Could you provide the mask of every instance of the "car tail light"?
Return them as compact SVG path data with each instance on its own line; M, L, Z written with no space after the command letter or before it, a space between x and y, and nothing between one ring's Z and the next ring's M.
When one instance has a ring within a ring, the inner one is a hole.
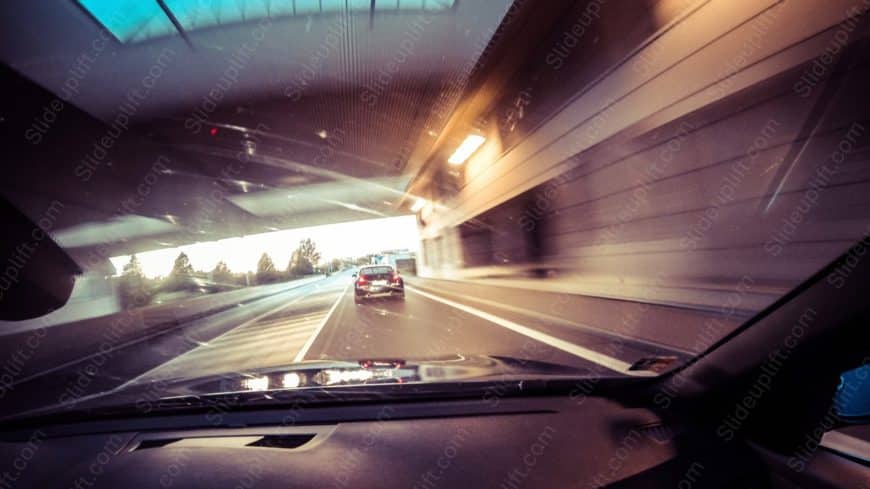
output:
M366 283L367 283L367 281L365 277L361 275L360 275L357 282L359 284L357 285L362 285Z
M391 281L396 283L400 281L400 277L398 273L397 272L393 272L392 274Z

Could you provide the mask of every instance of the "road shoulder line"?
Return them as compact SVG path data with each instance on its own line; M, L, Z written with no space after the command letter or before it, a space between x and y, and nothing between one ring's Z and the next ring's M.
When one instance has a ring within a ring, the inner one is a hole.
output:
M345 296L350 284L347 284L342 290L337 299L315 330L294 358L293 363L301 362L333 314L337 307Z
M288 301L266 311L250 319L245 321L229 330L207 341L179 355L174 357L168 361L154 367L127 381L113 390L121 390L136 383L139 379L147 377L151 373L175 362L189 354L202 348L222 337L256 322L264 318L277 313L290 306L302 299L306 295L300 295Z
M465 305L421 290L417 288L406 285L406 289L435 301L439 302L480 318L558 349L598 364L625 375L638 376L650 376L655 374L650 372L629 370L631 364L618 359L592 350L542 332L470 306Z

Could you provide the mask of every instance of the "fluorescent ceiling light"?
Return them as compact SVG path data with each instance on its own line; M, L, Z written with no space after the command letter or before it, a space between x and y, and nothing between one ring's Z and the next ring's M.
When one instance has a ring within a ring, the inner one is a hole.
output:
M484 142L485 138L478 135L469 135L448 159L448 163L455 165L463 164Z
M210 0L164 0L165 7L177 20L183 30L187 32L214 26L245 22L255 22L261 19L341 13L345 11L367 13L373 8L370 0ZM156 0L78 0L79 4L120 41L124 43L136 42L177 34L176 29ZM375 11L416 11L443 12L452 8L456 0L376 0Z

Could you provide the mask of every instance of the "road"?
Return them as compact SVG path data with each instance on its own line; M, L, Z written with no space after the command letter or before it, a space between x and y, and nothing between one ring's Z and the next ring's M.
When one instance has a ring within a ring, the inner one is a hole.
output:
M635 360L657 352L642 345L614 343L613 337L555 324L535 314L481 307L437 291L407 285L405 300L378 299L359 305L354 303L350 271L299 286L258 301L202 318L142 341L119 346L105 355L93 355L32 376L5 392L0 415L78 399L86 399L108 390L119 390L127 386L180 377L193 377L284 365L310 360L404 359L408 360L431 359L461 355L497 355L540 360L572 366L596 375L638 374L627 369Z
M512 313L495 314L410 285L406 287L406 300L386 298L375 299L363 304L354 304L350 272L325 279L309 292L294 299L258 320L234 329L131 380L131 384L188 376L202 376L262 367L275 367L308 360L404 359L409 360L430 359L463 355L493 355L542 360L572 366L601 375L632 374L628 369L633 361L652 352L624 345L618 350L611 348L613 339L578 331L564 331L540 321L520 323Z

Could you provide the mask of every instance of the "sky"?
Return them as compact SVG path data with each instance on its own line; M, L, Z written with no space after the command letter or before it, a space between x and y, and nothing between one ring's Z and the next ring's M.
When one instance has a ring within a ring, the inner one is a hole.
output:
M182 251L187 254L195 270L209 271L222 259L233 272L255 271L257 262L263 252L268 253L279 270L286 270L292 252L303 238L312 239L321 255L321 264L334 258L355 257L390 249L407 249L417 252L419 241L416 220L413 215L358 221L272 232L143 252L136 254L147 277L166 276L171 271L174 260ZM110 258L118 274L130 259L129 254Z

